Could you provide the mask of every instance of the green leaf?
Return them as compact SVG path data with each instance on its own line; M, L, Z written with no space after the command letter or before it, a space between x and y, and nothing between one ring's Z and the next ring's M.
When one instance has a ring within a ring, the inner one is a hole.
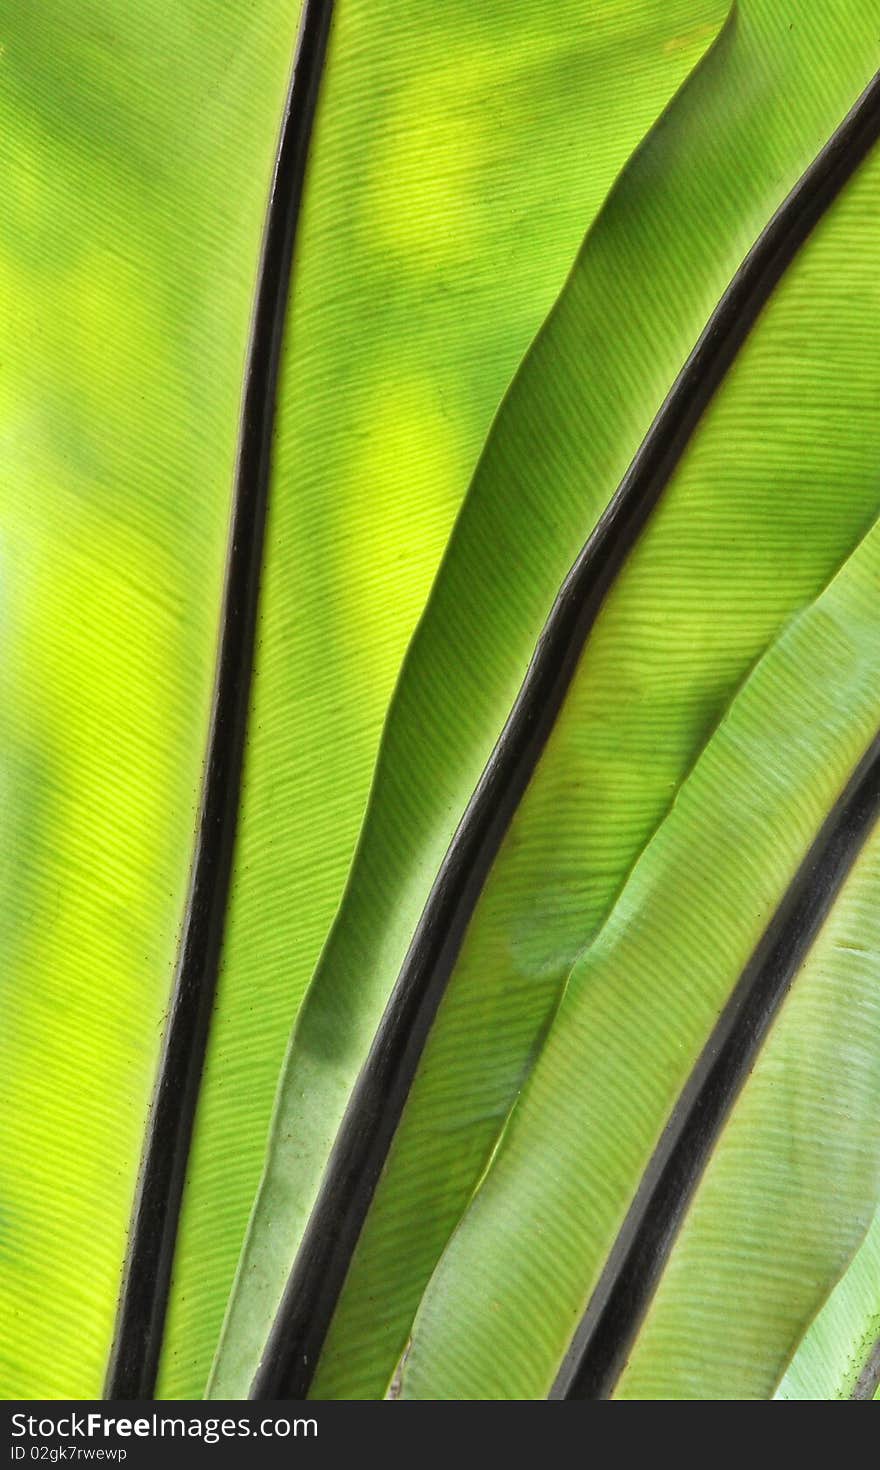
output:
M709 1164L615 1394L624 1398L770 1398L792 1347L828 1287L851 1256L878 1195L878 1019L876 1001L880 946L876 899L880 877L880 844L875 827L795 981L773 1032L746 1083L724 1135Z
M251 733L230 924L182 1233L160 1393L174 1396L202 1388L259 1174L277 1074L291 1021L338 903L363 812L382 721L403 654L499 397L559 288L583 233L629 154L716 32L726 13L726 0L678 0L659 9L651 0L594 3L586 25L583 1L468 4L347 0L337 5L311 160L283 374ZM248 1367L218 1382L218 1393L245 1392L254 1354Z
M864 180L785 277L707 415L642 539L605 601L560 718L492 869L440 1009L346 1283L313 1388L317 1397L348 1397L369 1383L374 1396L385 1388L430 1271L477 1182L572 963L606 918L633 861L657 827L738 683L791 613L820 589L879 507L875 462L880 422L859 412L879 386L873 366L863 368L880 339L866 339L860 322L878 262L860 241L876 225L875 176ZM859 358L849 364L849 382L835 381L835 423L828 424L829 364L843 364L854 329L859 335ZM371 1303L381 1291L387 1346L382 1358ZM829 476L829 465L846 462L845 475ZM798 374L783 383L796 354ZM856 257L848 273L837 262Z
M652 1181L666 1138L702 1100L684 1092L699 1057L715 1060L726 1028L716 1023L790 888L823 871L813 844L873 742L872 780L878 784L880 527L873 530L816 604L792 622L747 681L636 867L598 938L574 967L544 1049L520 1096L493 1162L422 1299L399 1389L401 1397L533 1398L550 1393L588 1303L633 1232L630 1208L642 1180ZM843 880L814 942L797 961L781 1011L760 1017L769 1034L738 1094L734 1088L727 1118L691 1197L684 1183L659 1281L606 1386L629 1398L770 1397L801 1332L857 1246L876 1206L880 1149L880 1043L877 791L869 815L874 831Z
M874 1397L878 1386L878 1342L880 1338L880 1217L877 1213L855 1258L800 1342L776 1393L776 1398L800 1400L827 1400Z
M378 1330L368 1319L368 1302L382 1289L389 1350L399 1352L424 1280L482 1169L502 1116L528 1060L528 1045L581 944L587 942L613 901L631 857L655 827L734 683L811 582L837 567L848 521L853 534L877 506L875 440L857 409L871 393L861 372L839 394L853 412L842 432L825 424L829 364L841 362L858 310L837 315L821 285L858 240L851 225L856 210L860 230L873 228L872 183L866 184L786 278L721 393L593 629L580 675L492 871L430 1040L345 1288L314 1387L315 1396L345 1396L358 1386L353 1367L376 1353ZM823 424L810 449L781 470L786 444L812 422ZM788 361L796 342L801 369L790 389L779 391L780 365ZM846 491L828 489L829 455L847 461ZM858 279L869 297L876 264L867 254ZM403 1298L396 1324L387 1306L395 1285ZM773 503L762 512L759 499L773 482ZM839 289L851 293L854 277L839 273ZM735 463L728 463L730 443L739 445Z
M209 711L243 368L263 217L289 65L289 38L278 29L276 0L240 5L209 0L153 0L144 7L113 0L48 1L6 9L0 65L0 120L4 157L0 282L4 328L0 392L5 480L0 502L3 616L0 716L0 781L3 797L0 915L4 974L2 1182L2 1392L7 1398L87 1397L100 1394L119 1288L132 1196L184 909Z
M827 6L803 6L793 30L773 3L742 3L721 41L633 159L588 238L568 285L504 402L406 665L386 729L370 809L349 888L295 1034L278 1103L271 1147L213 1384L216 1394L244 1392L309 1214L337 1128L444 853L513 701L555 591L629 463L699 331L751 242L869 78L877 56L861 4L835 9L834 49L828 50ZM874 262L850 255L846 223L817 267L812 247L783 286L726 386L597 621L574 690L502 849L470 929L351 1268L313 1390L320 1396L377 1396L386 1386L425 1282L489 1156L573 960L592 938L734 690L789 615L817 594L877 511L876 347L870 310ZM466 1319L449 1351L467 1357L467 1382L421 1367L421 1350L403 1379L405 1393L482 1397L498 1353L466 1350ZM828 410L829 353L843 351L842 396L868 423ZM514 1382L539 1396L550 1386L541 1364ZM459 1299L452 1266L426 1300ZM508 1197L497 1246L523 1207ZM506 1139L477 1202L501 1167ZM837 252L857 283L837 271ZM636 1188L637 1169L619 1188Z
M178 1397L210 1393L351 1398L872 1396L878 1374L876 1225L880 1184L880 684L880 258L880 76L842 123L880 58L880 0L738 0L724 24L727 0L485 0L305 0L299 41L288 0L148 0L135 15L114 0L10 16L0 51L0 119L9 166L0 236L0 295L8 311L0 386L9 485L0 502L6 656L0 666L0 772L5 806L0 915L8 999L0 1065L11 1098L0 1146L3 1394L149 1396Z
M2 118L10 162L0 258L0 289L9 320L2 389L10 487L1 509L9 553L2 745L7 803L0 917L13 1002L2 1067L19 1116L0 1146L4 1188L4 1321L14 1324L4 1391L86 1397L101 1389L130 1208L180 936L193 916L186 896L208 731L239 412L267 197L297 25L295 4L149 0L135 15L114 0L64 7L51 0L38 19L16 14L4 28ZM582 1L444 5L337 0L332 45L296 253L294 299L284 349L257 672L231 922L184 1210L159 1391L170 1397L198 1393L205 1381L262 1157L274 1086L289 1025L337 904L364 807L382 718L399 665L499 396L560 285L578 242L627 156L721 25L727 0L676 0L661 14L651 0L598 0L585 27Z

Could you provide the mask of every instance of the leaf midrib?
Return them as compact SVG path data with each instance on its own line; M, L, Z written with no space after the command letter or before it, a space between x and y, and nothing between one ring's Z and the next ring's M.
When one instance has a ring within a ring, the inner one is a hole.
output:
M332 0L304 0L267 210L245 372L215 684L189 890L169 1011L134 1203L121 1292L104 1396L124 1400L150 1398L154 1393L185 1179L223 941L238 816L250 696L278 379L296 232L302 199L307 155L332 15Z
M626 1360L711 1153L785 999L832 910L833 906L880 816L880 737L878 733L839 797L789 885L678 1098L608 1257L549 1397L588 1399L609 1397Z

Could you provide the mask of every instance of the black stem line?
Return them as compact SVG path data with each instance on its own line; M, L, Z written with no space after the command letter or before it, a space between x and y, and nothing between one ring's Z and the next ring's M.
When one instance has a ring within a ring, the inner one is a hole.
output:
M736 986L677 1103L645 1173L551 1391L550 1399L605 1399L613 1392L712 1150L786 996L880 814L880 734L857 767L806 856Z
M106 1398L148 1399L154 1391L185 1177L217 978L235 842L249 702L278 377L295 238L310 139L332 11L332 0L305 0L267 210L246 368L215 688L192 872L173 992L130 1229L128 1252L105 1390Z
M367 1059L358 1078L250 1393L252 1398L305 1397L354 1250L428 1034L488 872L558 714L598 611L676 466L696 426L776 284L816 224L880 134L880 77L875 78L769 222L725 291L606 510L567 577L550 612L518 696L440 868Z
M880 1385L880 1336L873 1344L866 1360L852 1391L851 1398L858 1400L873 1400Z

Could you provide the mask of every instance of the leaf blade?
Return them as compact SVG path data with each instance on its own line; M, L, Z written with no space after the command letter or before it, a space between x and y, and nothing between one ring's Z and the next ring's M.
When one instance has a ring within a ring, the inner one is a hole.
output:
M549 1040L523 1092L493 1164L438 1268L421 1305L403 1375L403 1397L541 1397L546 1394L629 1206L627 1178L638 1181L723 999L742 968L823 817L875 733L880 717L872 687L878 536L874 530L816 605L793 622L750 677L637 867L600 937L574 969ZM758 753L778 746L780 733L798 725L810 734L768 763ZM754 839L770 822L774 835L772 854ZM487 1253L488 1240L501 1237L506 1250ZM523 1331L523 1303L528 1302L532 1327ZM614 1130L602 1125L613 1098ZM845 713L830 707L836 699L851 700ZM681 938L701 934L701 951ZM694 1032L695 1007L704 1014Z
M341 89L346 76L351 91L368 60L386 77L390 68L413 67L427 82L427 91L420 103L434 150L463 113L491 152L508 133L491 122L500 106L509 118L509 140L491 167L473 170L478 202L466 194L453 213L464 227L490 210L492 229L482 255L475 250L438 263L429 256L438 249L438 204L425 209L419 250L439 282L455 293L443 312L425 294L425 276L384 282L390 322L399 332L388 340L399 358L402 342L409 342L420 377L459 405L457 418L468 425L467 449L456 447L454 468L435 460L435 442L448 440L449 426L442 423L429 433L420 426L411 443L393 432L384 449L379 439L368 477L389 521L387 539L366 538L381 558L376 572L353 560L347 573L346 606L353 594L363 600L376 580L389 587L389 555L413 504L400 465L410 466L417 486L427 465L433 486L442 487L450 512L476 455L497 395L562 277L576 241L630 147L666 100L672 76L677 81L710 39L700 28L723 17L722 4L679 4L661 19L650 4L595 8L594 25L585 32L580 5L553 6L553 25L548 24L549 6L536 2L513 18L508 6L483 7L477 24L470 10L460 6L441 28L434 6L351 7L338 11L340 59L336 92L328 91L324 113L329 161L332 147L337 170L341 144L350 148L357 133L387 142L389 116L372 116L369 94L355 111L347 111ZM297 986L304 985L339 891L367 783L378 726L404 639L410 632L418 604L414 600L398 620L380 682L357 679L357 695L328 686L324 664L344 674L352 660L332 662L333 640L340 635L334 619L316 657L322 666L309 689L306 709L295 683L284 690L279 662L283 657L275 636L274 669L267 676L291 719L304 726L302 755L313 752L312 767L304 757L300 775L294 774L298 811L316 810L308 847L279 846L275 854L283 869L280 881L306 897L316 874L323 876L332 857L337 887L327 886L315 912L285 903L271 912L278 950L260 971L259 987L277 986L279 998L275 1021L289 1013L293 951ZM311 363L305 346L296 361L306 367L305 398L301 373L292 383L288 428L279 439L279 462L288 453L293 476L293 451L309 466L322 457L316 473L324 483L336 472L349 484L352 431L345 422L331 421L340 448L328 437L312 442L316 396L327 378L308 379ZM413 175L421 189L427 145L418 129L411 145L403 128L393 135L404 162L382 162L388 178L388 221L376 221L387 250L389 224L413 235ZM381 382L383 396L397 379L386 362L369 361L386 349L380 330L357 314L351 324L330 316L330 328L345 345L352 364L362 362L364 383ZM268 567L267 628L280 628L279 611L290 622L289 563L303 501L286 497L286 555L275 573ZM272 845L260 840L258 801L265 800L270 778L269 757L278 751L267 734L254 787L254 825L243 882L274 883L262 855L272 864ZM230 960L244 1005L257 976L243 951L246 941L254 946L255 918L264 914L252 889L240 920L232 916ZM348 759L335 764L326 758L326 734L314 711L328 702L345 710ZM332 237L327 219L345 220L346 201L335 187L322 207L315 203L314 231L325 255ZM628 102L622 118L620 78L635 45L643 87L636 111ZM301 322L321 308L318 287L329 289L315 265L311 284L300 298ZM320 582L307 593L310 625L327 624L326 584ZM574 119L587 121L594 144L589 160L570 148ZM535 245L531 253L522 250L523 216L510 214L510 199L530 200L526 217ZM685 48L665 56L661 43L684 18L694 26L683 25ZM211 1200L225 1210L228 1182L216 1167ZM345 229L336 251L354 246L356 261L364 260L362 241ZM311 560L330 535L313 523L309 530ZM366 519L361 492L352 500L352 513L361 535ZM411 318L425 323L416 334L411 320L402 336L397 315L405 302ZM609 68L587 88L578 90L577 79L589 80L598 58ZM196 1277L194 1232L186 1295L192 1301ZM265 724L270 713L260 694L258 673L255 721ZM211 1238L208 1206L202 1205L201 1250ZM247 1372L225 1379L229 1391L244 1391ZM432 566L422 561L416 582L422 596ZM309 769L322 771L320 800L310 788ZM433 559L440 550L433 526L425 540ZM409 192L396 199L390 188L404 178ZM438 180L442 185L449 156L441 150ZM497 341L498 322L504 323L506 343L503 354ZM332 256L341 280L351 267ZM365 259L375 279L375 251ZM472 407L478 396L482 406L478 419ZM539 309L534 310L538 282L541 286ZM381 616L390 618L386 594ZM350 400L360 412L358 390ZM342 842L333 826L346 828ZM392 91L401 86L394 69ZM624 45L615 30L623 23ZM242 843L248 844L246 815Z
M830 1400L854 1397L871 1368L871 1358L880 1333L880 1216L875 1215L863 1242L850 1265L798 1345L776 1391L776 1398L800 1400Z
M375 1326L370 1319L370 1313L365 1304L370 1297L375 1298L376 1290L382 1295L382 1283L389 1279L387 1275L383 1276L376 1268L376 1261L373 1261L372 1272L369 1277L369 1286L361 1282L360 1308L354 1306L353 1311L360 1310L361 1315L355 1331L360 1337L360 1343L353 1340L353 1317L348 1317L345 1330L339 1329L338 1338L338 1357L342 1364L341 1370L336 1365L336 1376L334 1380L331 1372L331 1376L322 1378L322 1373L319 1369L319 1377L316 1384L316 1392L321 1392L320 1383L324 1385L323 1391L329 1391L332 1395L339 1394L339 1397L345 1397L345 1392L350 1392L354 1381L359 1383L358 1392L364 1392L364 1378L356 1379L345 1376L345 1358L348 1354L355 1355L362 1351L369 1357L369 1342L375 1338ZM482 1134L482 1138L477 1138L476 1150L470 1159L469 1167L458 1176L454 1186L455 1202L454 1207L450 1207L442 1229L449 1230L455 1218L455 1211L459 1210L466 1200L467 1194L479 1175L486 1157L486 1153L490 1150L498 1125L495 1121L494 1125L488 1124ZM400 1220L395 1219L393 1211L390 1204L386 1214L385 1241L378 1246L386 1252L383 1256L383 1273L394 1272L394 1266L389 1265L389 1257L395 1254L400 1262L401 1254L405 1254L405 1249L401 1243L401 1233L403 1229ZM749 62L758 66L758 71L763 72L767 62L762 55L759 67L748 48L754 44L754 34L743 47L742 53L735 52L735 60L730 67L729 77L726 83L751 96L755 89L753 84L751 88L743 82L743 71L737 72L737 66L743 66L747 73ZM859 528L864 528L864 516L870 517L871 511L876 505L876 496L871 479L866 482L862 478L862 487L865 493L865 499L861 504L861 509L854 509L855 519L849 528L853 534L858 535ZM435 1208L436 1202L436 1195L432 1193L432 1185L436 1180L429 1179L430 1171L430 1166L423 1161L425 1167L420 1166L419 1161L413 1161L413 1176L420 1172L419 1188L421 1192L415 1196L423 1208L427 1199L430 1203L430 1208ZM530 1046L535 1040L541 1026L542 1017L540 1013L536 1018L529 1036L523 1046L522 1038L519 1038L519 1059L517 1065L522 1073L523 1059L527 1061ZM749 663L761 650L761 641L751 647L751 654L744 650L745 656L739 666L730 666L729 678L732 679L732 685L736 684L737 678L741 678ZM370 1381L370 1392L375 1395L377 1383L382 1382L382 1374L385 1374L384 1381L389 1374L382 1366L376 1367L375 1364L370 1364L369 1369L363 1370L363 1359L356 1369L356 1373L368 1372L377 1374ZM429 1270L432 1263L432 1252L436 1250L436 1246L442 1234L438 1232L438 1236L432 1239L419 1267L419 1272L423 1272L427 1265ZM414 1223L414 1233L419 1233L420 1227L420 1214L425 1213L425 1208L421 1211L410 1201L411 1209L409 1218L410 1223ZM510 469L510 464L515 459L518 465L521 460L527 459L526 438L523 437L522 454L518 457L511 454L510 459L505 460L504 467L506 473ZM413 1299L413 1291L419 1288L419 1277L416 1277L416 1285L409 1281L405 1290L408 1303ZM400 1315L395 1322L394 1331L400 1333L403 1326L406 1308L400 1304ZM718 126L730 126L728 113L730 112L730 97L726 96L727 107L722 111L723 122L718 122ZM447 1158L444 1162L444 1166L454 1175L460 1162L455 1158ZM475 1082L476 1068L480 1058L473 1055L478 1048L472 1047L472 1072L469 1079L471 1083ZM442 1107L438 1100L444 1090L444 1084L441 1079L436 1082L436 1091L435 1104ZM545 998L544 1020L548 1018L548 1012L552 1007L552 994ZM784 71L789 62L789 54L787 54L787 47L783 46L783 53L780 62ZM469 691L469 697L465 702L467 708L475 701L477 696L475 691ZM685 758L685 768L688 763L688 748L692 748L689 744L681 754L677 754L676 761L682 759L682 753ZM530 1002L521 998L516 1003L520 1005L519 1016L523 1017L524 1012L523 1008ZM808 579L801 586L801 595L809 595L809 583ZM690 739L695 735L699 737L699 726L695 721ZM558 374L556 379L552 379L552 374L545 361L545 374L553 381L558 381ZM845 554L846 546L846 540L839 543L839 554ZM423 1146L426 1141L426 1133L430 1133L430 1119L421 1140ZM450 1105L448 1098L448 1088L445 1088L445 1096L442 1100L442 1105ZM394 1342L390 1341L385 1346L385 1356L394 1346ZM826 568L832 570L835 563L833 553ZM480 1044L485 1045L485 1030L480 1030ZM507 410L508 416L512 411L510 405L513 400L513 395L508 399ZM445 1055L445 1063L450 1067L450 1050ZM513 1079L515 1087L519 1074L514 1067ZM571 417L570 396L565 408ZM439 1155L435 1152L432 1156L432 1163L436 1164ZM552 475L546 476L542 484L547 484L547 478L553 484ZM820 574L820 580L816 586L814 583L814 591L820 587L823 580ZM795 593L795 600L790 606L791 611L798 605ZM507 1084L508 1088L508 1097L510 1097L510 1076L508 1076ZM649 822L643 834L642 839L649 833ZM657 160L653 159L651 164L657 172ZM543 525L541 535L547 535L547 529ZM657 791L651 799L657 805ZM662 802L659 811L655 811L654 820L663 808ZM570 386L563 388L563 392L571 393ZM741 38L735 33L736 40L731 44L735 45ZM538 532L533 530L533 539L538 539ZM767 635L771 635L771 627L767 625ZM567 800L571 800L570 791L566 791ZM547 857L548 864L552 867L552 858ZM617 248L617 259L620 260L620 248ZM395 1281L395 1289L397 1289L397 1277L391 1276ZM400 1206L401 1198L399 1194L396 1202ZM674 119L674 108L669 120ZM754 15L751 15L752 24L755 24ZM796 588L796 575L792 585ZM733 115L736 115L736 107L733 107ZM442 659L442 653L438 653L438 659ZM475 967L475 981L477 977L477 967ZM368 1342L367 1347L363 1348L364 1341ZM624 861L623 873L626 868L626 861ZM457 1038L461 1040L461 1029ZM461 597L468 595L461 591ZM616 240L616 244L620 247L620 241ZM536 442L534 434L531 442ZM558 463L553 468L558 471ZM711 702L706 708L711 710ZM675 779L680 779L680 771ZM447 635L450 627L447 622ZM479 496L479 487L475 493ZM746 56L750 60L742 60ZM607 252L611 254L610 246ZM719 691L715 691L716 698ZM498 1117L502 1116L502 1109ZM637 846L634 851L639 851ZM552 975L547 978L552 980ZM517 1050L516 1044L513 1051ZM599 394L603 391L599 388ZM573 945L576 951L577 945ZM277 1200L281 1200L281 1194ZM400 1340L397 1347L400 1348ZM570 367L568 362L566 368ZM720 92L723 94L723 87ZM733 83L733 78L737 79ZM614 789L611 785L609 789ZM497 961L497 956L493 957ZM602 407L606 407L603 403Z
M140 7L85 3L17 8L4 25L3 133L9 168L0 260L0 290L7 321L2 406L8 477L0 502L7 567L3 747L6 830L1 912L11 1023L5 1031L2 1164L8 1257L3 1279L4 1390L10 1397L90 1397L100 1394L125 1248L125 1235L185 897L210 699L241 380L260 230L289 58L267 0L250 7L155 3ZM220 207L229 189L236 207Z

